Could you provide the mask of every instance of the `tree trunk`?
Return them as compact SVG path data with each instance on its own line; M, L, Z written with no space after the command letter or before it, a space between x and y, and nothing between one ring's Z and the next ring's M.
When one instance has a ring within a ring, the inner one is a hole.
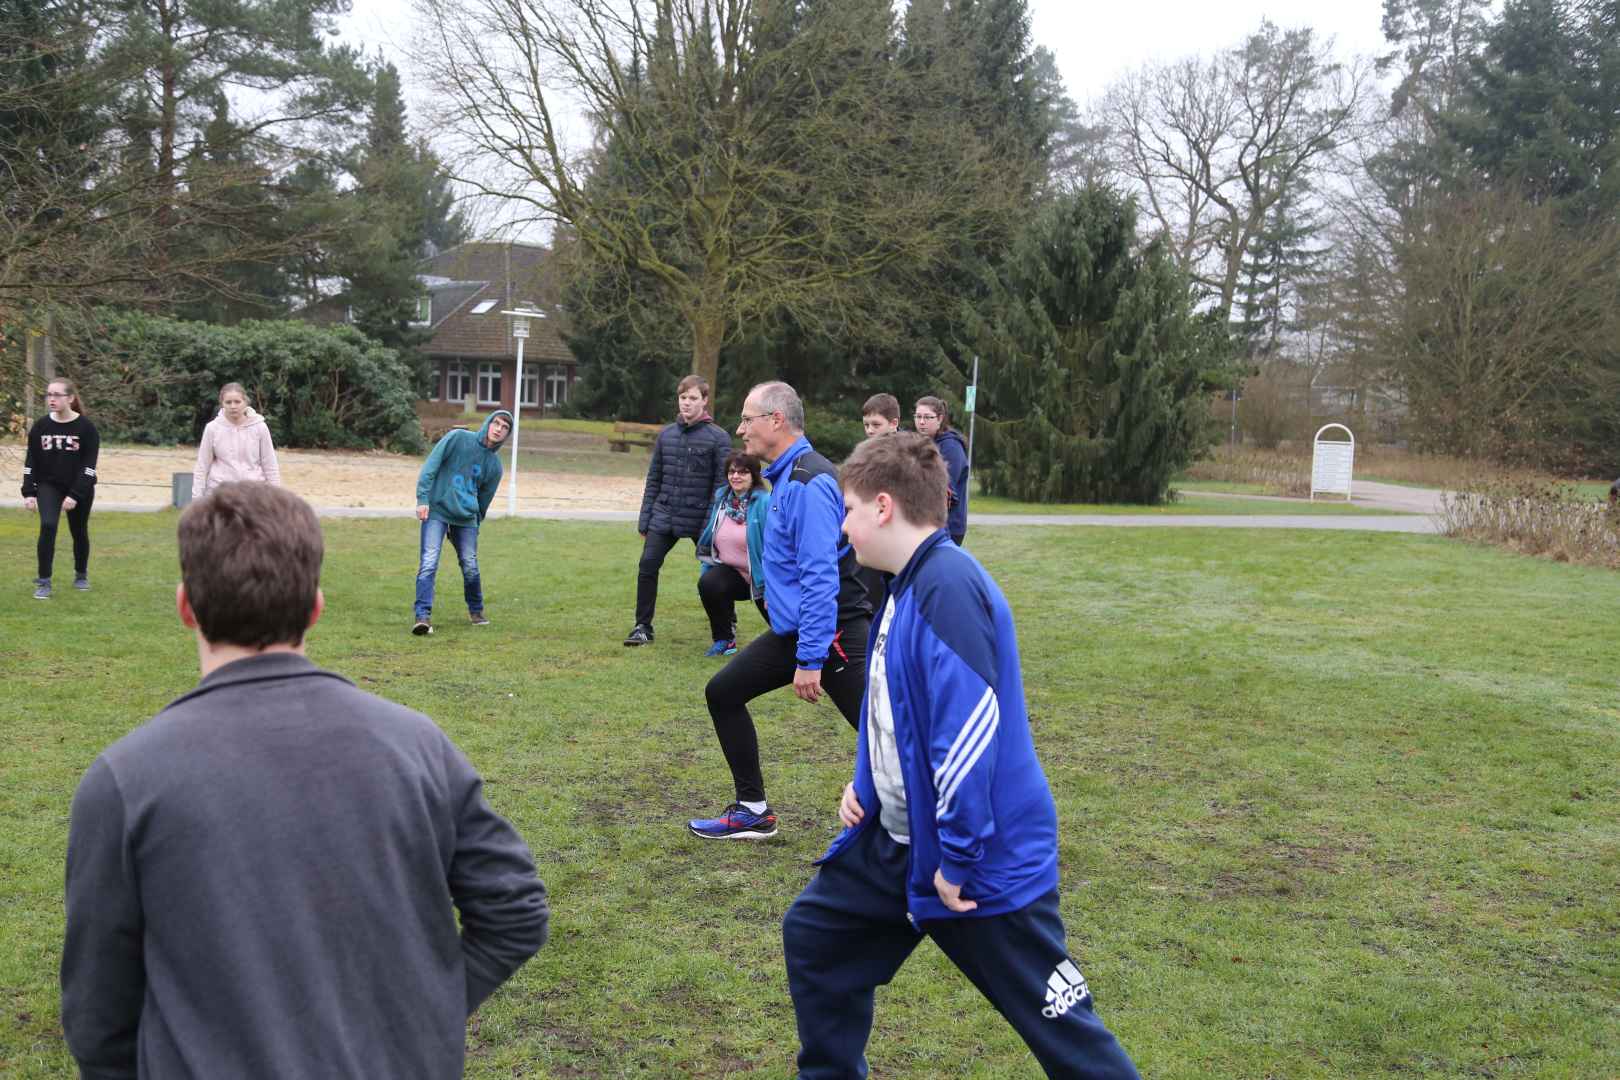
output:
M725 332L724 321L721 316L704 312L691 316L692 342L692 372L707 379L711 388L711 402L719 391L718 377L719 355Z

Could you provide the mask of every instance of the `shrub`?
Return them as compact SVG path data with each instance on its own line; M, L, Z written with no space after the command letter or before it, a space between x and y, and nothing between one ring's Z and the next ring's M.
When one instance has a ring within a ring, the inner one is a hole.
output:
M1620 510L1607 504L1578 496L1573 489L1562 485L1510 480L1496 480L1469 484L1462 489L1442 496L1438 518L1444 535L1490 543L1528 554L1546 556L1557 561L1620 568Z
M234 381L244 384L253 405L265 418L280 446L330 448L386 448L415 454L423 449L422 431L414 411L415 393L411 361L347 326L319 327L295 321L249 321L230 327L183 321L134 312L103 310L66 331L58 364L83 388L87 405L105 438L160 444L195 441L216 413L219 386Z
M1275 450L1283 441L1305 437L1310 420L1297 387L1289 385L1285 367L1274 365L1247 379L1237 409L1241 431L1258 449Z

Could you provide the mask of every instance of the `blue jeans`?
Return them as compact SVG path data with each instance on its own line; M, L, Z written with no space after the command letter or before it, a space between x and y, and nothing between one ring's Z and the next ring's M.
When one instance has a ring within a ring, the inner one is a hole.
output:
M456 552L463 576L465 600L470 613L477 614L484 609L477 555L478 528L474 526L453 526L431 517L421 523L419 571L417 575L414 611L416 620L428 620L432 609L436 575L443 544L447 534Z

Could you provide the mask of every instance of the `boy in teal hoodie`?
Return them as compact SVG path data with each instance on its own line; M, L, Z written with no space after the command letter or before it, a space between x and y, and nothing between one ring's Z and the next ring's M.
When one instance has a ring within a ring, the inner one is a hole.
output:
M465 429L450 430L436 445L421 469L416 490L417 516L421 522L419 571L416 580L413 635L432 634L430 618L440 553L447 534L456 551L464 579L464 595L473 625L487 625L477 558L478 531L503 475L498 453L512 429L512 414L500 409L488 417L477 434Z

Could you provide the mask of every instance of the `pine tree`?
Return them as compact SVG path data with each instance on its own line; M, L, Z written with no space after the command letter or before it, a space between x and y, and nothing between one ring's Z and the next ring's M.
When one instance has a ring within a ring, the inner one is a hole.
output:
M1158 240L1139 245L1134 204L1110 190L1092 186L1051 201L1019 236L1003 268L988 281L989 302L966 315L985 368L980 410L986 448L976 468L987 492L1033 501L1158 503L1165 498L1171 478L1205 447L1207 399L1211 389L1229 380L1224 327L1192 314L1188 281Z
M1564 205L1575 217L1613 212L1620 189L1613 172L1620 158L1620 44L1615 31L1614 4L1556 0L1508 0L1498 21L1489 28L1481 55L1474 60L1468 86L1458 109L1445 124L1446 132L1463 151L1470 167L1488 186L1516 186L1535 202L1550 201Z

